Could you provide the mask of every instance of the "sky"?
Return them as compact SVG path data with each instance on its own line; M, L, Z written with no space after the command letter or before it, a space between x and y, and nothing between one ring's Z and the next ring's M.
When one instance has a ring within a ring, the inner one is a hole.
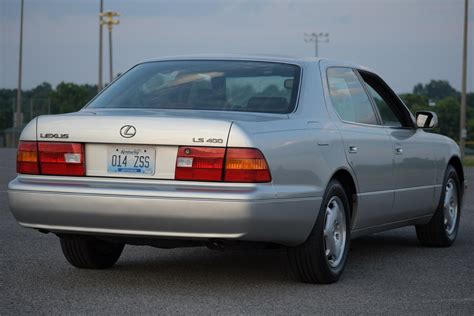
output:
M105 9L120 12L120 24L113 28L114 73L123 72L140 61L165 56L212 53L237 54L269 54L303 56L314 56L314 45L304 42L304 32L329 32L331 41L320 45L319 57L347 60L372 68L398 93L410 92L417 83L427 83L432 79L447 80L459 91L461 86L462 36L464 0L334 0L328 1L284 0L196 0L104 0ZM99 0L24 0L23 89L29 89L45 81L55 86L62 81L95 84L98 79L98 22ZM0 88L15 88L18 80L18 63L20 12L20 0L0 0ZM468 67L467 91L474 91L474 2L471 0L468 15L469 24ZM108 80L108 32L104 28L104 78Z

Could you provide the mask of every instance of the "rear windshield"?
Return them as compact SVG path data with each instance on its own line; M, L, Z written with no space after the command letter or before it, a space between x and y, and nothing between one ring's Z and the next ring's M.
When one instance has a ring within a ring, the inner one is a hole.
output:
M89 104L88 108L122 108L206 110L287 113L292 112L295 106L298 91L300 76L300 68L294 65L269 62L239 61L215 61L195 60L193 61L170 61L150 62L137 65L113 83Z

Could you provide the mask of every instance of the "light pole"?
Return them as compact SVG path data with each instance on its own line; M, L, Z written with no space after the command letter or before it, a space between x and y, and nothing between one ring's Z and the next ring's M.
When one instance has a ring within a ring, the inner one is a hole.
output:
M100 0L100 4L99 25L99 55L98 76L98 92L102 90L103 86L103 72L102 68L103 58L103 26L102 22L103 4L103 0Z
M461 158L464 158L465 144L467 136L466 123L466 92L467 70L467 44L468 36L467 38L468 28L468 0L465 0L464 13L464 31L463 42L462 77L461 98L460 121L460 142Z
M113 78L113 63L112 44L112 31L113 25L117 25L121 22L117 19L113 19L121 14L118 13L113 11L108 11L101 14L102 18L102 19L101 23L106 25L108 26L109 34L109 68L110 82L112 82Z
M23 39L23 16L24 0L21 0L20 23L20 35L19 54L18 77L17 95L16 102L16 110L14 120L14 127L20 127L22 124L21 111L22 81L22 61Z
M315 45L315 57L318 57L318 44L321 43L328 43L329 41L329 33L325 33L319 32L321 33L316 33L312 32L314 33L304 33L305 37L304 41L307 43L314 43Z

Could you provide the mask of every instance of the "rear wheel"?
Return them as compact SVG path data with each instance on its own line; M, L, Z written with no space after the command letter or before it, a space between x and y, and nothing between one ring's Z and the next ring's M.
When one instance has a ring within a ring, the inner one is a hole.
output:
M422 245L434 247L448 247L452 245L456 238L459 226L461 211L461 195L459 178L456 171L452 166L448 166L444 180L443 189L440 202L437 210L429 223L425 225L420 225L416 226L416 231L418 239Z
M336 180L332 180L329 184L322 203L318 218L310 235L304 243L295 247L289 248L288 252L291 269L297 277L306 283L318 283L327 284L336 282L342 274L345 266L350 240L349 200L345 191L340 182Z
M124 244L112 243L96 239L92 237L72 236L60 236L61 249L65 257L70 264L78 268L91 269L104 269L113 266L119 258L124 247Z

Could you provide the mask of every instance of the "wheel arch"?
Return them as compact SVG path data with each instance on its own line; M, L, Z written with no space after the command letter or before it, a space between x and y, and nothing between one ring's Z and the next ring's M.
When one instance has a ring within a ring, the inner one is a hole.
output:
M351 224L351 228L356 217L357 209L357 188L355 178L351 173L351 172L346 169L341 168L337 170L332 176L330 180L335 179L339 181L343 186L345 190L350 204Z
M339 181L342 185L346 193L349 200L350 208L350 215L351 219L350 224L351 230L353 227L353 225L357 216L357 184L355 180L355 176L351 172L351 171L343 167L342 167L334 171L334 172L327 180L325 185L324 194L321 199L322 199L320 207L315 218L314 219L312 227L308 232L305 239L306 241L309 236L314 226L317 222L322 206L323 208L324 198L328 189L329 183L334 179Z
M457 173L460 181L460 183L461 199L464 194L465 177L463 167L461 160L458 156L452 156L448 162L448 167L449 165L453 166Z

